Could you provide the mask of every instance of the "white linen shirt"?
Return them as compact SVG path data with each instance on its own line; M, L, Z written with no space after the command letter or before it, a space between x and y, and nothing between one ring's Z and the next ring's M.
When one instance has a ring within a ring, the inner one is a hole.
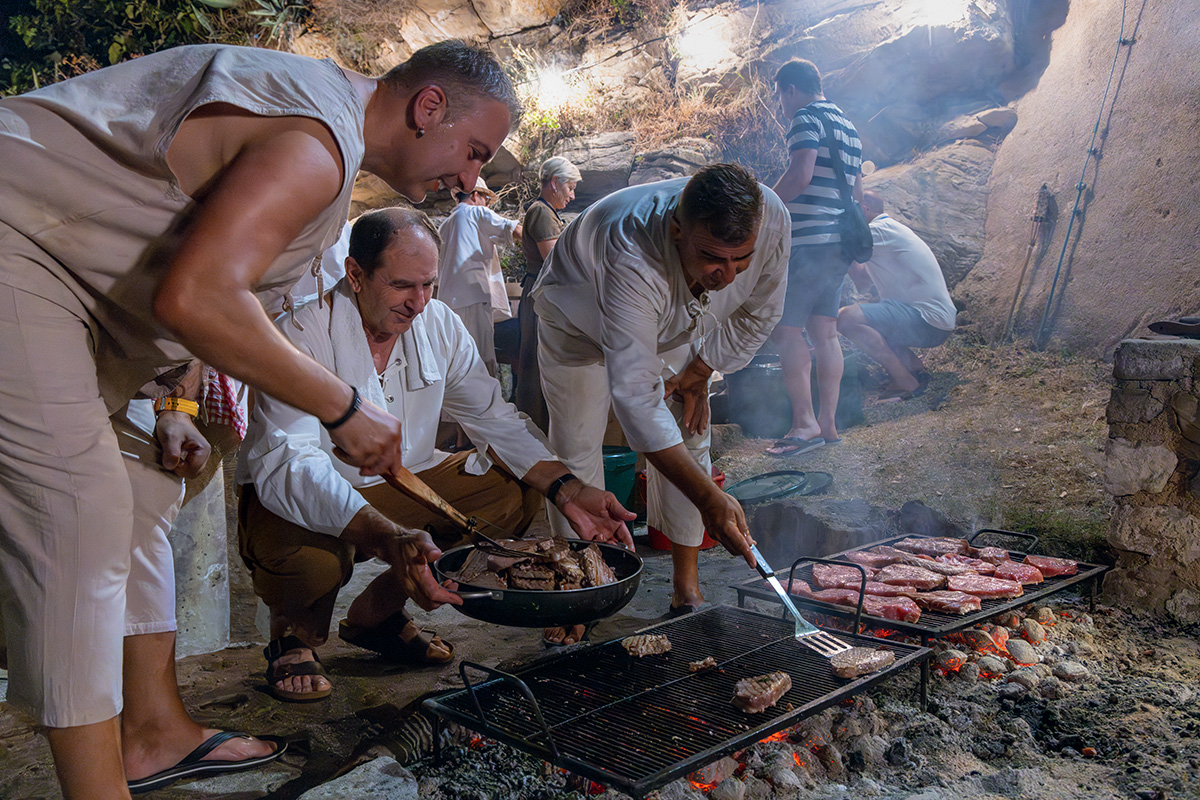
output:
M724 373L742 369L765 341L782 315L790 247L790 219L785 205L771 189L760 185L765 203L760 232L748 267L725 289L692 297L669 225L688 177L625 188L595 203L565 229L548 258L533 292L539 317L569 337L568 359L579 364L605 362L615 411L631 448L640 452L655 452L682 442L682 434L664 399L664 362L659 355L691 343L693 357L698 354L712 369Z
M402 464L415 473L431 468L449 455L434 448L436 432L442 408L461 424L478 451L466 463L469 474L484 474L493 464L486 451L490 446L511 472L522 477L539 461L557 461L537 427L502 399L499 383L488 374L466 329L454 312L438 300L431 300L409 329L398 337L386 369L378 375L387 412L402 420ZM236 479L239 484L252 483L264 508L293 523L320 533L338 536L367 502L356 490L383 482L379 476L365 476L332 455L332 440L317 418L259 392L240 451ZM334 347L331 334L331 302L310 303L296 311L295 318L302 331L286 316L277 323L286 337L298 348L329 369L334 370ZM422 388L412 390L405 354L432 353L433 364L420 364L419 372L434 379ZM332 303L351 302L334 290ZM371 359L362 328L364 358ZM373 363L358 366L376 375Z
M946 285L944 276L931 249L913 230L886 214L879 214L869 224L873 239L873 257L864 265L882 300L893 300L915 307L924 321L938 330L954 331L957 311Z
M442 240L439 262L437 298L452 308L459 308L480 303L491 303L493 310L502 312L500 319L511 318L497 247L511 245L517 221L506 218L486 207L459 203L438 230Z

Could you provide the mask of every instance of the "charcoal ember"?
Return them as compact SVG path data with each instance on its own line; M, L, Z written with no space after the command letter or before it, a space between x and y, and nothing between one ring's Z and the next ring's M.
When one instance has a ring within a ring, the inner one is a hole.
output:
M1034 619L1028 617L1022 621L1020 628L1020 635L1031 644L1036 645L1041 644L1046 638L1046 631L1044 627Z
M508 569L509 586L514 589L531 590L553 590L556 584L554 571L547 567L529 563L523 563Z
M737 708L746 713L758 713L775 705L778 701L792 686L791 678L787 673L780 671L741 679L735 684L735 692L731 702Z
M890 650L859 647L853 647L848 650L836 654L828 659L836 676L843 678L853 678L875 672L895 662L895 654Z
M935 557L940 555L952 553L968 555L971 545L964 539L945 537L929 537L925 538L911 537L894 543L893 546L897 549L913 553Z
M1021 639L1013 639L1008 642L1007 647L1009 655L1015 663L1025 665L1035 664L1041 660L1035 649L1027 642Z
M973 683L979 679L981 673L981 669L977 663L970 662L963 665L957 672L958 677L965 681Z
M1003 659L989 655L982 657L976 662L981 673L986 677L998 677L1007 674L1011 669L1010 664Z
M658 634L639 634L625 638L621 642L622 647L632 656L641 657L665 653L671 650L671 643L666 635Z
M709 656L701 660L689 662L688 667L689 672L697 672L716 667L717 666L717 662L714 657Z
M610 584L616 582L616 574L604 560L599 547L594 544L590 544L579 553L581 566L587 578L587 585L592 587Z

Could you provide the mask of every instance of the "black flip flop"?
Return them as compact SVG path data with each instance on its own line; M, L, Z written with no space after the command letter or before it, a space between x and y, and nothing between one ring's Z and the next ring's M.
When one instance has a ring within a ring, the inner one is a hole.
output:
M271 736L252 737L240 731L222 731L213 735L174 766L144 778L127 782L130 794L139 794L160 789L184 779L191 779L235 772L256 768L277 759L286 752L288 745L284 739ZM276 744L276 749L266 756L236 761L201 760L224 742L234 738L255 738Z
M1165 320L1151 323L1147 326L1153 333L1178 336L1186 338L1200 338L1200 317L1182 317L1177 320Z
M811 439L806 439L799 437L785 437L775 441L770 447L774 448L793 447L797 449L782 453L772 453L764 451L765 455L778 458L788 458L806 453L825 445L826 441L820 437L815 437Z

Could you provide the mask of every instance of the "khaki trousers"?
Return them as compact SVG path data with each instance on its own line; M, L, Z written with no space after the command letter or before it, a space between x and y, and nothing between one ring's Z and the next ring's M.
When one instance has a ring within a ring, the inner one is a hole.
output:
M338 591L350 579L355 561L365 560L352 546L335 536L314 532L283 519L263 507L251 485L242 485L239 503L239 552L250 571L255 592L269 608L286 613L304 611L327 631ZM542 507L542 495L495 467L482 476L469 475L464 468L470 451L453 454L434 467L417 475L461 513L491 522L514 538L523 534ZM385 482L359 490L368 503L386 517L404 527L429 530L436 543L444 549L469 541L464 532L444 519L423 508ZM487 535L500 533L486 526Z
M129 424L122 413L110 417L100 393L94 355L94 322L75 297L41 265L47 256L22 237L0 227L0 274L20 275L19 287L0 282L0 614L3 618L9 676L8 702L50 727L80 726L110 719L122 710L122 651L124 636L175 630L173 564L166 533L183 497L181 479L158 468L157 444L151 436Z

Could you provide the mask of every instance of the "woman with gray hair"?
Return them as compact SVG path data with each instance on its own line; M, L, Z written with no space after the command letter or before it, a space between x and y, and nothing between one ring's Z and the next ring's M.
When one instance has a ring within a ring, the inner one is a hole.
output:
M520 347L515 394L515 407L529 416L542 431L548 430L549 419L542 393L537 357L537 319L530 293L545 261L565 226L559 212L574 199L575 188L581 177L579 169L565 157L555 156L544 161L539 172L541 188L539 196L528 205L523 221L522 251L526 262L526 271L522 281L522 293L518 310L520 329Z

